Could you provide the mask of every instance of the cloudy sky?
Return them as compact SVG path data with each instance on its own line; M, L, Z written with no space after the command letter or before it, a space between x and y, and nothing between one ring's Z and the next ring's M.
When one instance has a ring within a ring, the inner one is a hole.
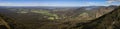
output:
M102 6L115 5L120 5L120 1L115 2L111 0L110 1L106 0L0 0L0 6Z

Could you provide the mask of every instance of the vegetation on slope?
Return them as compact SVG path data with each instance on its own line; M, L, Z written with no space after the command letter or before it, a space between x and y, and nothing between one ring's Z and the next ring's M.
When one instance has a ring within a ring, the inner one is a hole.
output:
M111 12L100 17L96 19L91 21L92 22L82 23L77 23L77 25L70 29L120 29L119 27L120 27L119 23L120 25L120 7L119 7L117 8Z
M21 24L17 23L14 19L10 18L7 17L0 14L0 29L24 29L24 26Z

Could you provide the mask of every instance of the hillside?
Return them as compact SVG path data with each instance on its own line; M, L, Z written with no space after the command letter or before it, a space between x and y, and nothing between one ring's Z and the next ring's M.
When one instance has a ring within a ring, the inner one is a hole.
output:
M69 29L120 29L119 27L120 27L119 23L120 25L120 7L119 7L117 8L111 12L100 17L96 19L91 21L92 22L82 23L77 23L77 25L72 28Z
M24 26L21 24L17 23L14 19L6 17L6 16L0 14L0 29L24 29Z

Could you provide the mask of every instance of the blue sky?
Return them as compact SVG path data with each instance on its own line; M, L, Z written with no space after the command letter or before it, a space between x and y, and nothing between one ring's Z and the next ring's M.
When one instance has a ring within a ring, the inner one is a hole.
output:
M120 5L120 2L117 2L109 3L109 5L107 0L0 0L0 6L102 6L115 5Z

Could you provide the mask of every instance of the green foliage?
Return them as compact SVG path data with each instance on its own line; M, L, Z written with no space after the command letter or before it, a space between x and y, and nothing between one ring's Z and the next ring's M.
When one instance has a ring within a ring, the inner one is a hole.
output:
M40 11L36 10L34 10L30 12L39 13L45 15L50 16L48 19L52 20L60 18L58 16L58 15L50 13L49 11L45 10L38 10Z

